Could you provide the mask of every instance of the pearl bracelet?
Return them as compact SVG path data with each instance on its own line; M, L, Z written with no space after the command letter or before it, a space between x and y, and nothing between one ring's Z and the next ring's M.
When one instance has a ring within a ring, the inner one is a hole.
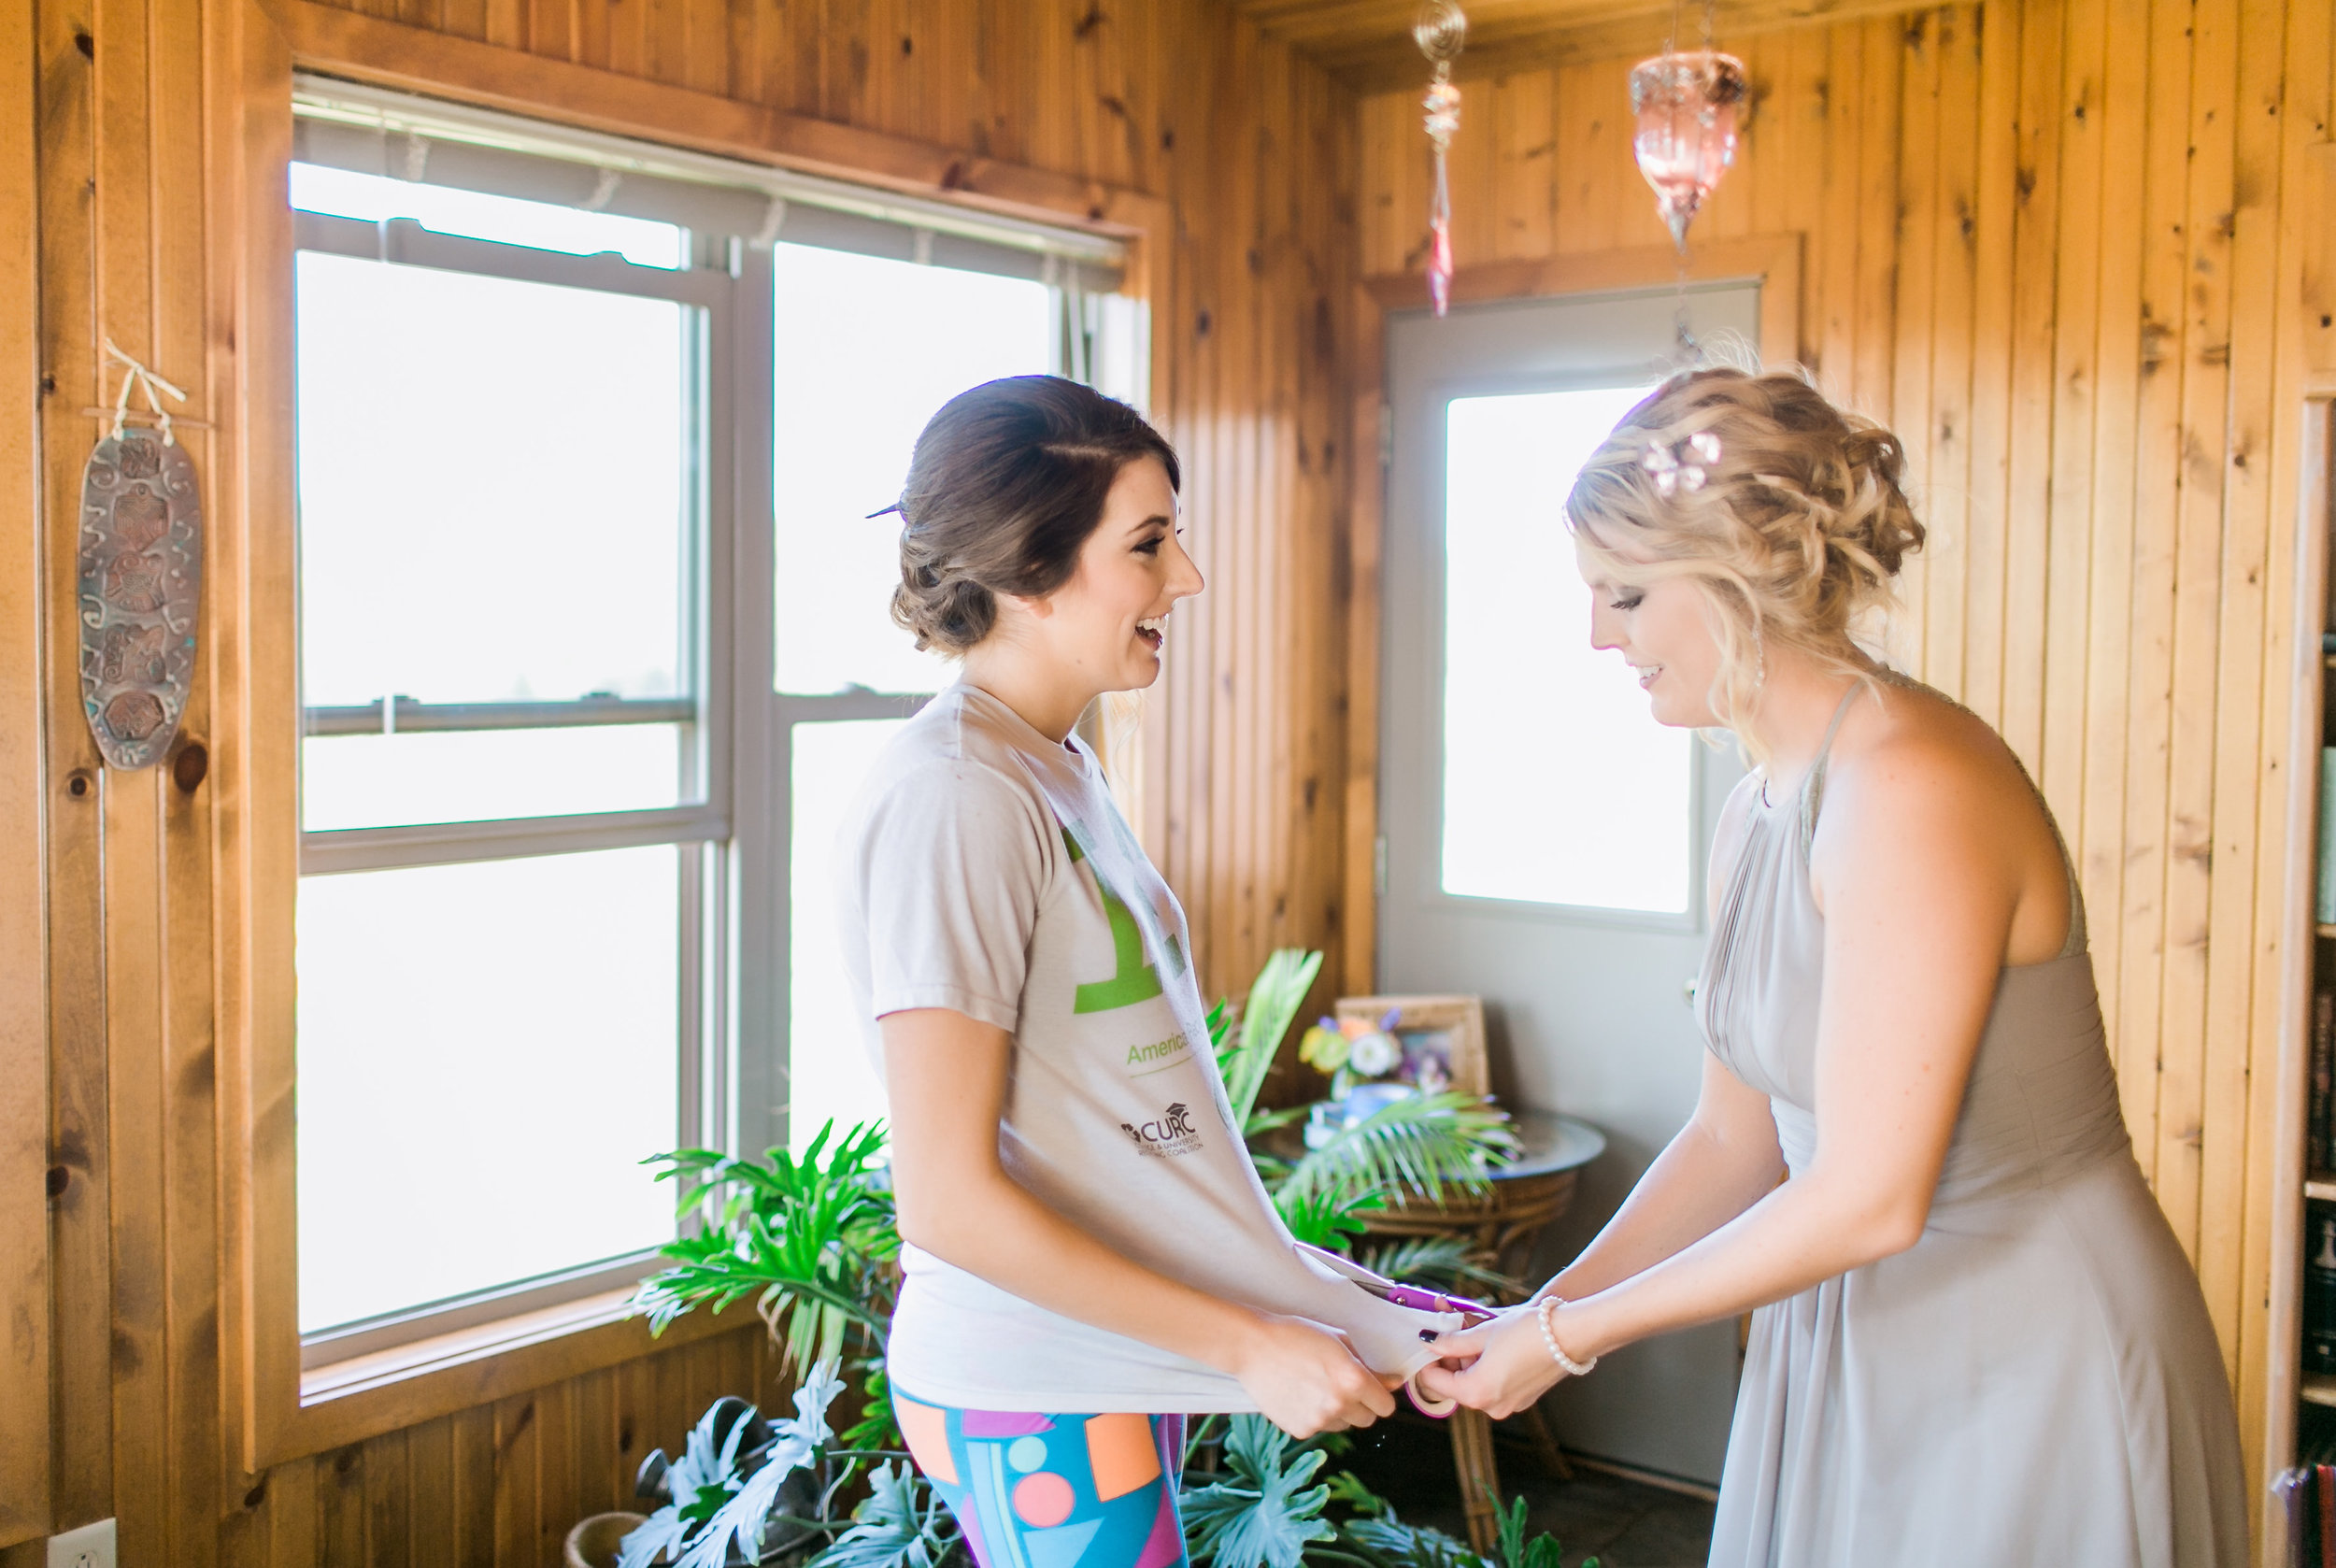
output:
M1598 1357L1592 1357L1588 1362L1578 1362L1569 1357L1560 1345L1554 1332L1553 1318L1555 1310L1566 1304L1563 1299L1552 1295L1544 1297L1537 1310L1537 1320L1545 1345L1553 1360L1563 1372L1572 1376L1581 1376L1592 1371L1598 1363Z

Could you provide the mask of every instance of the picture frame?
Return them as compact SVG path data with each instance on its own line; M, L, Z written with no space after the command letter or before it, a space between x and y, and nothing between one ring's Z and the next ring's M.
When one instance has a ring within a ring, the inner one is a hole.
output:
M1482 998L1472 995L1388 995L1339 998L1333 1005L1333 1017L1343 1024L1354 1019L1376 1029L1390 1013L1396 1019L1389 1029L1403 1048L1403 1063L1390 1077L1432 1091L1440 1087L1476 1096L1490 1093Z

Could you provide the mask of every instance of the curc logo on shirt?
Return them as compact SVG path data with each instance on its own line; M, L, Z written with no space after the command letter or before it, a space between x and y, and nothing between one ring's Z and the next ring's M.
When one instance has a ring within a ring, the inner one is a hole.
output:
M1171 1158L1196 1151L1203 1146L1200 1134L1192 1125L1190 1108L1182 1103L1174 1103L1167 1106L1160 1118L1138 1124L1121 1123L1122 1130L1128 1133L1141 1155L1153 1158Z

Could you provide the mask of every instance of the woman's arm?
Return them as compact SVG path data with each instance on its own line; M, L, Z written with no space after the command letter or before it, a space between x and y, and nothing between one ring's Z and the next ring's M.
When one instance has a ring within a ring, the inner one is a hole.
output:
M1575 1261L1534 1293L1534 1301L1553 1292L1572 1301L1605 1289L1682 1250L1744 1212L1782 1179L1784 1166L1767 1098L1744 1085L1711 1054L1704 1053L1697 1106L1689 1120L1642 1176L1620 1208ZM1731 792L1720 812L1706 874L1708 906L1717 910L1724 898L1723 875L1737 862L1758 781L1748 777Z
M1003 1171L997 1147L1012 1042L1006 1032L952 1010L917 1008L880 1019L892 1129L892 1160L900 1233L908 1243L1039 1306L1183 1356L1237 1377L1266 1417L1295 1435L1368 1425L1394 1409L1389 1391L1340 1339L1314 1326L1220 1300L1134 1263L1044 1205Z
M2022 783L2016 798L1974 758L1946 742L1910 737L1873 747L1855 770L1838 769L1813 854L1813 877L1826 915L1825 974L1816 1053L1816 1147L1808 1168L1684 1250L1556 1310L1555 1333L1568 1355L1580 1361L1648 1336L1764 1305L1912 1246L1921 1233L2001 966L2033 844L2003 828L2009 812L2036 810ZM1448 1341L1454 1359L1483 1352L1466 1371L1422 1374L1422 1386L1503 1416L1523 1407L1557 1380L1557 1372L1528 1313Z
M1553 1292L1572 1302L1605 1290L1677 1253L1739 1216L1776 1186L1786 1173L1767 1097L1746 1087L1707 1052L1695 1113L1637 1181L1622 1205L1576 1260L1535 1292L1534 1299Z

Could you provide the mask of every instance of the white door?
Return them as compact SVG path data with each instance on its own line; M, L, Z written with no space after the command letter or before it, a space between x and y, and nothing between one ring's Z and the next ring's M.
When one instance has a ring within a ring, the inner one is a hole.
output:
M1537 1268L1551 1273L1588 1240L1692 1110L1703 1048L1687 994L1705 941L1703 871L1714 817L1739 772L1733 750L1657 724L1618 655L1588 647L1588 606L1561 510L1580 462L1674 361L1680 296L1664 291L1506 302L1390 320L1388 358L1393 437L1388 478L1379 976L1384 991L1479 993L1487 1003L1497 1090L1510 1103L1585 1117L1607 1132L1608 1151L1586 1172L1572 1213L1545 1238ZM1590 1454L1705 1482L1719 1476L1738 1366L1731 1321L1631 1347L1553 1394L1548 1407L1561 1442ZM1690 330L1706 342L1725 333L1758 342L1757 284L1696 287L1685 296Z

